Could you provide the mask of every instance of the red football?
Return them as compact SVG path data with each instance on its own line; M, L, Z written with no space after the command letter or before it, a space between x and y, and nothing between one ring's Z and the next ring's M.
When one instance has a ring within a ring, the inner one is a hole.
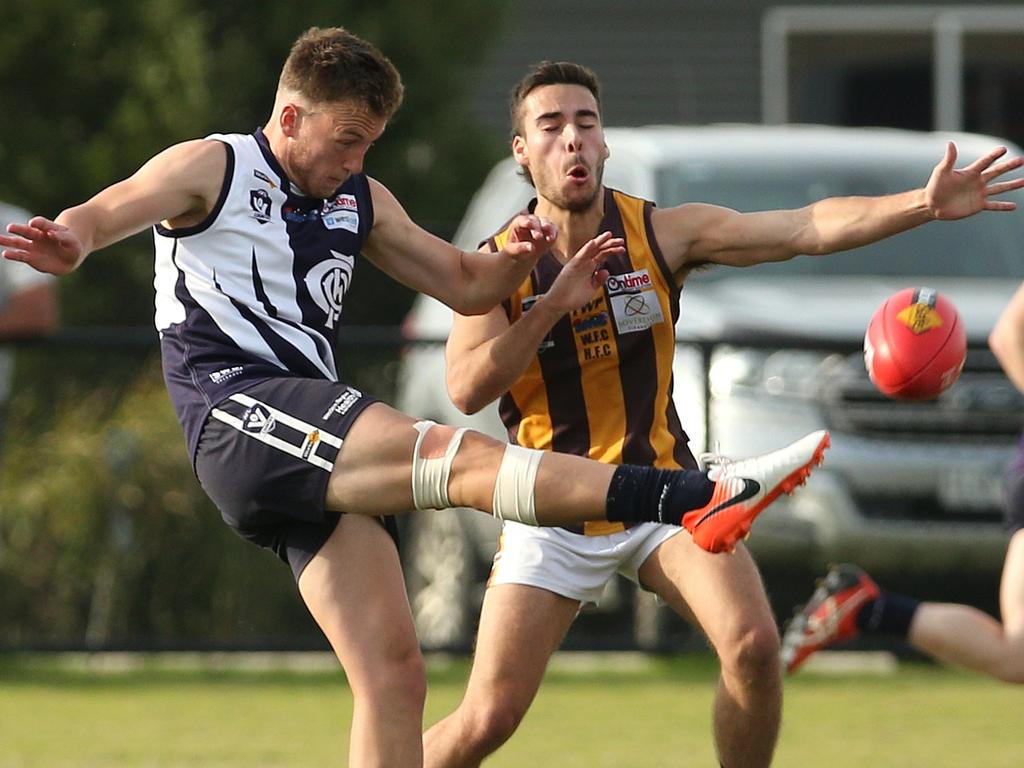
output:
M907 288L893 295L876 311L869 324L864 342L865 365L872 382L886 396L903 399L933 399L953 384L960 375L966 356L966 336L963 324L953 304L935 290L927 288Z

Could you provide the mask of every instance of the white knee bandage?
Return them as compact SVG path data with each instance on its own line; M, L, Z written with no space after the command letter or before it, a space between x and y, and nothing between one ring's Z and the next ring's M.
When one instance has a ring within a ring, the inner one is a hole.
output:
M462 428L457 429L450 439L443 456L432 458L421 457L421 447L427 432L437 424L432 421L419 421L413 425L418 434L414 449L412 464L412 490L414 505L417 510L432 509L443 509L451 507L447 490L452 464L466 430Z
M529 449L509 444L506 448L496 479L493 497L493 513L495 517L505 520L511 520L531 525L537 525L535 505L535 486L538 467L544 451Z

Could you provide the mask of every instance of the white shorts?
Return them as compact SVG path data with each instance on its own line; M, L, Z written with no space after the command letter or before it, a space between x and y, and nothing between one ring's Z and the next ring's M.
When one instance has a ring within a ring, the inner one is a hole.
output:
M503 525L499 547L494 559L488 587L500 584L519 584L539 587L586 604L597 604L608 581L618 572L639 585L638 570L652 553L663 543L684 529L680 527L656 523L643 523L619 532L607 535L588 536L553 527L537 527L506 521Z

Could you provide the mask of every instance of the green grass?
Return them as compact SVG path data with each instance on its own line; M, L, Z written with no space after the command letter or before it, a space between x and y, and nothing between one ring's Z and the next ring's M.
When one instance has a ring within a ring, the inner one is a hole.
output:
M119 672L90 672L48 659L17 657L0 659L0 768L102 768L128 766L344 766L351 701L341 672L225 671L147 667ZM1017 767L1024 763L1024 737L1019 733L1024 691L975 676L924 665L903 665L892 675L804 674L787 681L784 725L776 766L878 767L882 766ZM616 662L601 663L596 670L578 671L556 664L527 719L511 742L487 764L496 768L531 765L590 768L630 768L715 765L710 736L710 711L716 676L715 663L704 655L615 667ZM458 703L468 668L466 662L432 663L426 722L433 723Z

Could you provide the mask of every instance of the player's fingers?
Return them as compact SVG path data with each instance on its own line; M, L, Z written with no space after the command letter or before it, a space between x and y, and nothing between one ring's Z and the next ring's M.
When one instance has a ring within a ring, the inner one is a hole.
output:
M997 211L1011 211L1016 210L1017 206L1014 202L1007 201L987 200L984 205L984 210Z
M987 154L979 158L963 169L964 172L975 173L981 173L987 169L999 158L1006 154L1008 148L1004 147L997 147Z
M54 232L67 231L67 227L59 224L43 216L37 216L30 218L28 225L44 232Z
M952 169L957 159L957 149L955 143L951 141L948 141L946 146L946 150L942 161L940 162L939 167L945 170Z
M28 263L31 255L25 250L14 248L7 248L2 251L3 258L13 261Z
M1000 163L985 170L981 175L982 180L986 183L995 178L1008 172L1024 166L1024 157L1015 157L1010 160Z
M1024 188L1024 178L1020 178L991 184L986 187L985 192L986 196L998 195L1007 192L1019 189Z
M26 240L33 241L41 240L46 237L46 233L42 230L30 224L12 223L7 225L7 232L17 235Z

